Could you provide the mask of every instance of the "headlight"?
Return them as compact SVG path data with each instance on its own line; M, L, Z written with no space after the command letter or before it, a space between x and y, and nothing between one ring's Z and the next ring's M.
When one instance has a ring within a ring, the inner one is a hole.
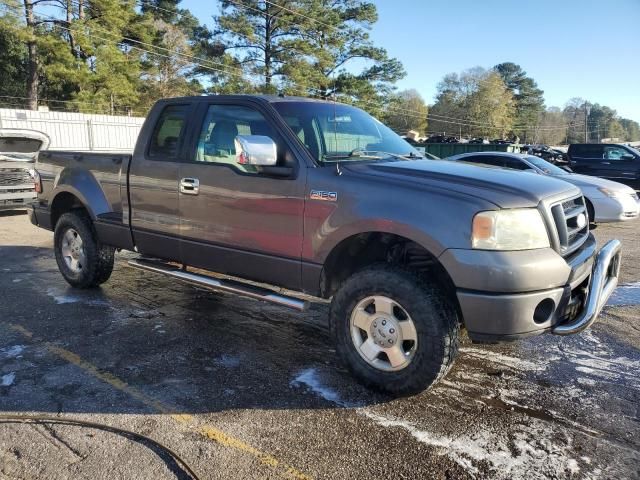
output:
M628 192L616 190L612 190L604 187L599 187L598 190L606 196L610 198L622 198L629 194Z
M480 212L474 216L472 228L472 245L473 249L497 250L524 250L550 247L547 230L541 215L537 209L528 208L526 209L515 209Z

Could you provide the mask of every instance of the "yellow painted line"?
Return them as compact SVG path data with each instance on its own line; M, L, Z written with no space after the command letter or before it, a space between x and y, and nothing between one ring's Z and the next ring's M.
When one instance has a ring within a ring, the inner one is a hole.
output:
M94 377L129 395L157 412L167 415L177 423L193 429L198 420L192 414L176 413L169 407L161 402L149 397L136 388L128 384L112 374L103 371L74 353L51 343L37 338L33 333L20 325L7 323L8 327L28 338L37 341L46 347L49 352L80 368ZM298 480L312 480L309 476L294 468L282 462L272 455L262 451L212 426L206 424L201 426L196 425L195 429L204 437L228 448L251 455L263 464L278 470L282 477Z

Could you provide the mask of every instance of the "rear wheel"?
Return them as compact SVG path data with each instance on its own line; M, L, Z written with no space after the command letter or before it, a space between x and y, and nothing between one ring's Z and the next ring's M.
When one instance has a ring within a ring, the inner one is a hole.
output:
M75 288L90 288L95 287L107 281L113 271L115 248L104 245L98 240L90 218L84 211L74 211L62 215L56 224L54 236L54 245L56 260L60 271L67 282Z
M459 324L456 312L446 295L438 286L421 278L416 274L398 267L378 265L360 271L347 280L333 298L330 319L331 327L336 343L337 352L353 374L365 385L397 394L409 394L424 390L444 376L453 364L458 346Z

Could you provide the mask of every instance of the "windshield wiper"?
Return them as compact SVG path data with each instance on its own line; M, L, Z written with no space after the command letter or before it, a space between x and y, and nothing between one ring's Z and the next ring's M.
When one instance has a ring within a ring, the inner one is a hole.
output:
M404 160L411 159L420 159L424 157L415 155L412 151L407 154L401 154L382 151L370 150L355 149L347 154L340 154L324 155L323 159L328 161L335 160L341 160L353 158L365 158L382 159L390 157Z

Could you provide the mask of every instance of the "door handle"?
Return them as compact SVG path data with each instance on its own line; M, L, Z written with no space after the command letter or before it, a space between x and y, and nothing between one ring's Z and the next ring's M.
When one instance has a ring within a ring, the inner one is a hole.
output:
M608 162L603 162L605 161L601 162L603 165L609 165L612 163Z
M194 195L198 195L199 191L199 180L194 178L181 178L179 186L180 193L185 194Z

